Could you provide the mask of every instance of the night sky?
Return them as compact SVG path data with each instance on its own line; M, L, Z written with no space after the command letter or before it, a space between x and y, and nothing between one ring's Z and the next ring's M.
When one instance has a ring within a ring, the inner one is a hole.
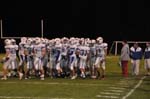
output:
M142 40L146 41L150 39L148 35L150 31L150 8L149 3L143 0L138 1L126 0L69 0L0 0L0 16L3 20L4 36L40 36L40 20L43 19L44 21L44 37L50 38L67 36L68 37L74 36L77 37L86 37L95 38L99 36L103 37L105 41L109 41L110 42L116 40L120 40L124 39L131 40Z

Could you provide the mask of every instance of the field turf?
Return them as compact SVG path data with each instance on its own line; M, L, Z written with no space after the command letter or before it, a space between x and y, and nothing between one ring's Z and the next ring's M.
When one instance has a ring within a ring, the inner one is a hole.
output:
M106 77L104 80L92 79L88 78L84 79L78 78L74 80L72 80L68 78L56 78L52 79L47 77L44 81L39 80L34 78L26 80L18 80L18 78L10 78L6 81L0 80L0 99L150 99L150 77L146 76L144 78L145 72L144 67L143 60L142 60L140 68L140 75L137 77L131 75L131 68L129 63L129 77L127 78L122 77L121 73L121 69L118 64L118 56L107 56L106 67ZM0 64L0 71L2 71L2 64ZM3 54L0 54L0 60L3 56Z

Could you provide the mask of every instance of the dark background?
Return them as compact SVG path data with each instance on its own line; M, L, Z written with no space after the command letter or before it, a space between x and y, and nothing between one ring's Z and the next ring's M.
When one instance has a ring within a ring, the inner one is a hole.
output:
M25 0L27 1L21 0L0 0L0 17L3 21L3 27L4 36L41 36L40 33L41 32L40 27L40 20L43 19L44 21L44 37L50 38L67 36L68 37L74 36L75 37L85 37L96 38L101 35L104 39L104 41L109 43L109 45L115 40L121 40L125 39L133 41L148 41L150 37L148 36L150 31L150 8L149 3L143 0L138 1L126 0ZM1 45L2 47L2 42Z

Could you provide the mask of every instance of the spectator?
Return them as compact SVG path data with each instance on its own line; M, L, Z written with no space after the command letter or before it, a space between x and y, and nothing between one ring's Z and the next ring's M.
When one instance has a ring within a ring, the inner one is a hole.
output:
M138 46L138 43L134 43L134 44L130 49L130 55L132 67L131 65L132 73L132 75L139 75L139 71L140 61L142 58L142 48Z
M145 75L150 76L150 42L147 42L146 45L144 56L144 61L145 69L147 70L147 74Z
M129 45L128 45L126 40L125 39L122 43L123 46L121 50L121 54L120 58L122 70L122 73L124 77L128 77L128 62L130 58L129 53L130 52L129 49Z

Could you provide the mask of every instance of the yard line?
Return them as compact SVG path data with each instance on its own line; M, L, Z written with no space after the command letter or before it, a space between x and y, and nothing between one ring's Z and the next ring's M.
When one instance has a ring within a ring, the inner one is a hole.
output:
M123 80L119 82L123 83L127 83L127 81Z
M120 93L125 91L121 90L103 90L106 92L119 92L117 93L121 92Z
M20 96L0 96L0 98L7 99L13 99L11 98L15 99L13 98L18 99L75 99L73 98L55 98L43 97L32 97Z
M109 98L109 99L111 98L116 99L120 97L115 96L106 96L100 95L96 95L96 97L101 98Z
M119 87L109 87L109 88L114 89L123 90L127 88Z
M133 86L135 87L129 91L126 95L122 97L122 99L126 99L127 98L140 86L145 78L147 77L145 76L143 77L142 77L140 81L139 81L137 85Z
M122 84L118 83L119 87L120 85L124 87L129 87L129 84Z
M80 83L67 83L53 82L47 82L49 83L43 82L22 82L19 84L40 84L44 85L42 84L49 85L75 85L79 86L77 85L88 86L110 86L110 84L94 84L90 83L92 84ZM0 82L0 83L7 84L18 84L18 82L9 82L11 81L7 82L8 81L4 82Z
M117 83L123 85L121 84L125 85L128 85L127 81L126 83L121 82Z
M100 92L100 94L113 95L122 95L119 93L114 93L110 92L112 93L108 92Z

